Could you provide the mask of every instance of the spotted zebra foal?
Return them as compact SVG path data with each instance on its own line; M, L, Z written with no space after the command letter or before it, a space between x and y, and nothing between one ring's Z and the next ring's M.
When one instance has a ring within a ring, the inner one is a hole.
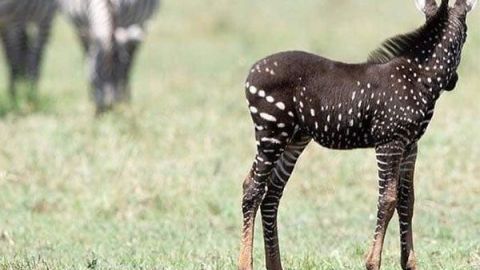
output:
M466 14L476 5L476 0L457 0L451 8L447 0L442 0L440 7L434 0L416 0L417 6L426 14L426 23L413 32L387 40L380 49L372 53L368 61L360 64L348 64L332 61L310 53L295 51L278 53L260 60L252 68L246 82L246 95L255 128L257 153L251 169L243 184L244 193L242 206L243 214L243 233L239 264L239 270L252 270L252 252L256 211L260 206L266 255L266 267L270 270L282 270L277 232L277 218L278 206L285 186L301 153L312 139L323 146L334 149L375 148L379 174L379 194L376 226L372 245L366 260L366 269L371 270L380 270L382 248L388 224L396 209L400 221L401 263L403 269L417 270L412 238L412 221L414 198L413 178L417 151L417 142L425 132L433 115L435 104L443 90L454 90L458 77L456 71L460 61L462 48L466 39Z

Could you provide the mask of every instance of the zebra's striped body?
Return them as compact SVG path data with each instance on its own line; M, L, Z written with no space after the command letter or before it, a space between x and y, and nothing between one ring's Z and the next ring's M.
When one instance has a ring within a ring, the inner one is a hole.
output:
M4 26L4 23L19 23L34 22L39 23L50 18L56 7L56 4L54 0L3 0L0 4L0 25Z
M113 5L115 17L116 26L122 28L127 28L133 25L138 25L143 26L155 13L158 8L159 4L159 0L111 0Z
M373 244L365 263L368 270L379 270L384 238L389 222L396 209L400 220L401 260L403 269L416 270L411 227L414 197L413 182L418 140L422 137L433 115L436 102L443 90L453 90L458 78L457 71L466 37L466 15L474 6L477 0L457 0L454 7L449 7L448 0L443 0L440 7L432 0L416 0L428 18L426 24L410 34L402 35L388 40L381 49L377 50L366 63L356 64L341 63L308 53L295 51L278 53L267 57L254 64L245 83L247 101L255 129L257 152L251 169L243 184L244 194L242 206L244 222L242 244L239 262L239 270L251 270L254 225L257 208L261 208L267 270L282 270L278 243L277 222L278 205L286 184L300 155L311 140L331 149L375 148L378 168L379 193L377 219Z
M25 78L30 81L33 87L35 87L40 73L41 62L45 44L47 43L50 35L51 26L55 13L57 5L55 0L5 0L0 3L0 33L7 61L10 68L10 84L9 89L13 98L16 91L15 83L21 78ZM34 27L35 31L29 31L30 25Z
M107 109L117 102L126 100L130 98L129 81L129 74L136 51L144 36L146 22L154 15L159 5L159 0L59 0L64 11L74 24L88 58L90 78L98 111Z

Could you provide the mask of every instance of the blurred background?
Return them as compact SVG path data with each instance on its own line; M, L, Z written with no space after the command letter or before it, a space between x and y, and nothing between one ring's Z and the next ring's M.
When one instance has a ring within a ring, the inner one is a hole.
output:
M0 269L235 269L240 240L241 219L241 185L253 160L255 149L252 124L244 99L243 83L251 64L262 57L278 51L294 49L311 51L326 57L347 62L361 62L386 38L412 30L424 22L424 17L415 7L414 1L336 0L240 0L165 1L150 26L133 71L132 82L132 102L100 117L94 116L83 53L73 29L62 15L57 18L46 54L39 90L39 101L34 108L12 109L7 91L7 69L2 55L0 70L0 195ZM417 255L421 269L480 269L480 123L480 88L480 10L476 9L468 16L469 36L465 47L456 90L445 94L439 100L433 122L420 143L416 175L416 208L414 223ZM375 220L377 193L376 163L373 150L333 151L311 144L299 162L285 193L279 217L280 244L286 269L363 269L363 259L371 241ZM383 269L399 269L398 220L391 221L385 247ZM263 242L258 221L255 248L255 263L259 270L263 265Z

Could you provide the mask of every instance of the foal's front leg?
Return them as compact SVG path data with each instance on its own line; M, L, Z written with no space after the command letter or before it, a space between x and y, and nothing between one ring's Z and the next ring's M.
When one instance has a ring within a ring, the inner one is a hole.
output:
M412 222L414 203L414 172L417 153L417 145L415 144L408 148L400 165L400 187L398 191L398 199L397 212L399 217L401 249L401 261L402 269L407 270L416 270L416 261L413 246Z
M377 216L377 223L375 231L373 244L367 257L366 264L366 268L369 270L380 270L381 256L386 230L395 210L397 203L397 195L399 175L399 167L403 156L404 148L401 143L393 142L376 147L376 151L378 167L379 181L379 194Z

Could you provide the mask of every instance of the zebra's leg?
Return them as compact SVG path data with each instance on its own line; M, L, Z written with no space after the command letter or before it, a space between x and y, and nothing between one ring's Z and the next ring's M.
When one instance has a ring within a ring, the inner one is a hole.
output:
M282 268L278 239L277 222L277 216L279 203L282 196L284 188L293 170L297 160L308 144L311 140L311 137L299 132L297 132L287 146L285 150L276 163L268 185L267 193L260 207L262 216L262 220L266 259L266 268L269 270L281 270Z
M81 46L83 52L85 57L87 57L90 51L90 46L93 44L90 39L92 35L92 31L90 26L87 24L81 24L77 22L78 23L74 23L74 26L75 32Z
M243 219L243 231L239 262L239 270L251 270L253 266L252 256L255 218L257 210L263 199L267 186L267 182L271 175L275 163L283 152L286 145L286 138L273 131L273 133L264 129L256 132L257 144L257 153L251 170L243 183L243 199L242 203Z
M397 212L399 217L400 227L401 253L401 261L402 269L407 270L416 270L416 260L414 252L413 244L412 221L414 205L414 174L417 152L417 145L415 144L407 149L400 165L400 183L398 193L398 197L399 199L397 207Z
M35 37L31 39L32 43L29 49L29 52L27 60L27 68L26 72L27 78L30 84L30 93L29 97L31 101L36 99L36 90L41 67L42 58L44 53L45 46L49 39L51 30L51 25L53 18L53 13L51 15L43 20L37 24L37 32Z
M87 31L85 30L79 30L81 29L77 30L77 34L80 41L81 46L85 55L88 55L89 50L91 43L89 40L89 35Z
M129 101L131 98L131 88L130 81L132 69L133 64L137 53L140 46L140 41L138 40L134 40L129 42L126 44L127 49L128 59L125 65L125 72L124 91L122 99L125 101Z
M11 35L9 33L9 29L7 28L3 28L5 29L1 29L0 34L2 41L2 42L4 49L5 57L9 66L9 84L8 88L11 99L14 101L16 100L16 87L15 82L19 72L16 63L14 55L15 46L12 43L11 39Z
M115 32L115 39L119 49L119 59L120 65L118 74L118 78L120 85L120 91L118 99L121 101L129 101L131 97L130 81L131 71L135 58L136 54L141 43L143 41L144 33L143 25L134 24L127 27L118 27Z
M116 52L117 67L116 65L115 70L115 77L118 82L119 90L116 99L121 102L126 102L130 101L131 97L130 82L131 70L132 66L139 44L137 41L126 41L125 43L117 44L115 52Z
M396 142L381 145L376 147L376 151L378 167L379 181L379 194L376 227L372 246L367 257L366 264L366 268L369 270L380 270L381 256L385 236L387 228L397 205L397 194L399 178L400 164L403 156L404 150L403 144Z
M1 29L0 34L4 48L5 54L6 59L9 66L10 73L9 76L9 93L11 98L15 103L16 99L16 84L19 79L22 78L25 72L26 60L26 56L28 48L28 40L25 27L21 24L11 24Z

